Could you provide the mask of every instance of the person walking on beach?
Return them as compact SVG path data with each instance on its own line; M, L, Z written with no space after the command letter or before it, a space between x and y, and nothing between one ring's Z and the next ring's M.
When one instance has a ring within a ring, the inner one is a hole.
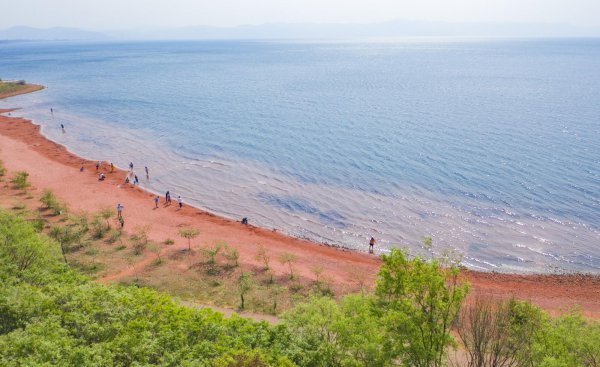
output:
M146 178L149 179L149 170L147 166L143 167L145 168Z
M374 252L374 246L376 242L374 238L372 236L369 242L369 253L373 254Z
M134 175L134 185L139 185L139 183L138 176L136 175Z
M124 207L124 206L119 203L118 202L116 209L117 207L118 217L120 220L122 217L122 211Z
M114 165L111 161L110 165L111 169L111 173L114 172Z
M165 200L166 204L170 204L171 202L170 193L168 190L165 195Z
M159 198L159 197L157 194L154 199L155 204L155 208L158 208Z
M96 166L96 170L98 171L100 167L100 161L97 161Z
M179 194L177 201L178 199L178 203L179 209L181 209L183 205L182 199L180 195Z

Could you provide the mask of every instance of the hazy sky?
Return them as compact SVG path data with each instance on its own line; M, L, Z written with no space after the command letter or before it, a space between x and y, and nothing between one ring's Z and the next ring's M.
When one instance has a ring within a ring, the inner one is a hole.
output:
M39 27L68 26L96 30L118 29L157 26L170 26L203 25L228 26L244 24L258 24L272 22L314 22L318 23L371 22L399 19L407 20L476 21L557 22L586 27L600 28L600 0L20 0L16 1L2 0L0 22L0 29L16 25L25 25Z

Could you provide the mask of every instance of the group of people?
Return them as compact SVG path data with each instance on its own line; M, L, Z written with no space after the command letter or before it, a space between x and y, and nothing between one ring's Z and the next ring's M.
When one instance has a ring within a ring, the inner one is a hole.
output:
M167 191L165 194L165 205L171 205L172 201L170 191ZM183 205L183 201L181 196L179 195L177 199L179 209L182 209ZM155 208L158 208L159 201L160 199L159 195L155 195L154 200L155 204Z

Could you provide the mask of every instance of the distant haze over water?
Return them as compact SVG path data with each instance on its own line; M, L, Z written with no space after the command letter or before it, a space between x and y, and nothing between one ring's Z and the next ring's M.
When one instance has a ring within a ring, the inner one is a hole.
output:
M235 219L246 217L254 224L319 241L365 250L371 235L377 239L380 253L393 246L406 247L410 253L430 256L452 251L464 255L463 263L471 268L504 271L600 271L600 39L531 40L467 40L449 39L362 43L243 42L225 41L102 43L0 43L0 78L23 79L48 86L45 91L0 101L0 107L23 107L17 114L33 119L47 136L88 159L112 161L123 168L132 160L140 172L149 165L152 178L141 185L162 194L168 189L173 196L182 195L186 202ZM433 236L433 250L420 246L423 236ZM61 134L59 124L66 124L67 134Z

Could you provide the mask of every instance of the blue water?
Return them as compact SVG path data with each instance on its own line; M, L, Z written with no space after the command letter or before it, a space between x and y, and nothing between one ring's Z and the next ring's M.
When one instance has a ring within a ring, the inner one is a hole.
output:
M0 101L0 107L16 106L24 108L18 113L42 125L43 133L89 159L107 159L125 168L129 161L150 167L152 179L141 184L151 190L181 194L189 203L232 218L249 217L252 223L311 239L364 250L371 235L378 239L379 252L397 246L419 255L459 254L467 267L504 271L600 271L600 39L562 40L410 40L366 43L240 42L37 43L31 42L0 43L0 78L23 79L49 87L45 91ZM420 245L423 236L433 236L433 249L425 249ZM67 134L60 134L59 123L67 125Z

